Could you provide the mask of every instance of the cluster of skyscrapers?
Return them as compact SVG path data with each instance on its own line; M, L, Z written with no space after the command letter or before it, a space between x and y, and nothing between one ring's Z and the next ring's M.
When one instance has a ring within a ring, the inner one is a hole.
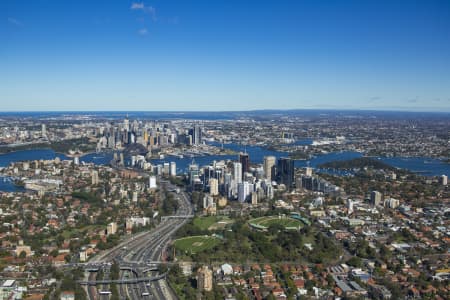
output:
M96 135L100 137L97 146L98 149L106 148L115 149L119 149L131 144L140 144L146 147L156 147L174 144L199 145L202 143L202 129L199 125L195 125L191 128L175 128L171 127L167 124L161 124L156 122L146 123L135 121L131 122L126 118L123 122L114 125L108 124L105 125L96 129Z
M274 187L281 188L281 186L288 190L294 188L295 178L295 172L293 159L287 158L281 158L277 160L275 156L266 156L262 165L251 167L249 154L245 153L240 153L238 158L235 162L215 161L211 165L200 168L194 161L189 167L189 178L191 189L199 191L207 191L212 196L216 196L221 195L240 202L249 202L256 204L260 199L269 198L273 198L274 191Z

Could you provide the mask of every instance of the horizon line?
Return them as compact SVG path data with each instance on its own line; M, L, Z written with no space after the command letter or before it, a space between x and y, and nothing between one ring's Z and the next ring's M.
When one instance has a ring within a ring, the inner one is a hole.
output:
M273 108L266 108L262 109L253 109L231 110L119 110L96 110L98 109L90 110L10 110L0 111L0 114L7 113L101 113L119 113L123 112L140 113L216 113L231 113L254 112L284 112L307 111L325 111L358 112L387 112L410 113L430 113L449 114L450 110L442 110L437 109L435 110L427 109L423 110L393 109L371 108L351 108L347 109L339 108L291 108L287 109Z

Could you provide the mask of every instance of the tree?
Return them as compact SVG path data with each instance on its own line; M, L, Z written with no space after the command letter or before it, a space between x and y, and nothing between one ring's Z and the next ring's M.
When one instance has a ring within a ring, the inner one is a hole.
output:
M354 256L348 260L347 263L348 265L353 266L358 268L362 267L363 264L362 259L356 256Z
M27 255L25 251L22 251L21 253L20 251L19 258L23 259L26 258Z
M277 233L282 231L284 230L284 226L278 223L273 223L271 224L270 224L268 228L268 232L272 235L277 234Z

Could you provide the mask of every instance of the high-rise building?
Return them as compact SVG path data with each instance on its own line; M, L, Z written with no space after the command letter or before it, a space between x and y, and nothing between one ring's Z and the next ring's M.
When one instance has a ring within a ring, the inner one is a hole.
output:
M239 162L234 162L233 165L233 178L234 180L237 184L242 183L242 164Z
M201 144L202 136L202 131L200 126L199 125L195 125L192 129L189 130L189 134L192 138L192 144L195 145L199 145Z
M285 185L287 189L289 189L293 188L295 176L294 162L292 159L288 158L281 158L278 160L277 169L277 178L278 182L283 184Z
M380 206L382 203L382 194L380 192L376 191L373 191L371 192L370 201L373 206Z
M197 280L197 288L201 291L211 291L213 287L213 281L212 270L207 267L209 266L203 266L205 267L201 267L198 271Z
M130 129L128 117L124 119L124 124L123 122L124 128L126 131L130 131Z
M43 124L41 126L41 134L42 136L46 136L46 126L47 125Z
M311 167L306 167L305 174L307 176L312 176L313 170Z
M238 184L238 201L242 203L242 202L246 202L247 199L250 194L251 194L253 185L247 182L243 182Z
M269 180L270 181L272 181L273 174L274 172L274 168L276 161L276 157L274 156L265 156L264 159L264 172L265 178Z
M211 196L217 196L219 194L218 185L218 180L214 178L211 178L209 181L210 192Z
M250 172L249 171L250 162L249 159L249 155L246 153L240 153L239 156L239 162L241 163L242 167L242 178L244 178L244 173Z
M448 177L446 175L442 175L441 177L441 181L442 185L447 185L448 183Z
M354 210L353 205L354 207L352 199L348 198L347 200L347 204L348 214L352 214Z
M199 170L199 166L193 161L189 166L189 178L191 186L193 186L193 184L196 178L198 178L200 173Z
M93 170L91 173L91 179L92 185L97 185L99 183L99 179L98 172L97 170Z
M150 176L149 181L149 188L151 189L155 189L157 188L156 177L154 176Z
M117 231L117 223L113 222L112 222L107 225L107 234L108 236L116 233Z
M205 196L203 198L203 208L205 209L213 205L214 201L213 197L211 195L205 194Z
M169 176L170 168L170 164L168 162L164 162L163 165L163 172L162 170L163 175L167 176L168 174Z
M176 162L170 162L170 176L174 177L175 175L176 177Z

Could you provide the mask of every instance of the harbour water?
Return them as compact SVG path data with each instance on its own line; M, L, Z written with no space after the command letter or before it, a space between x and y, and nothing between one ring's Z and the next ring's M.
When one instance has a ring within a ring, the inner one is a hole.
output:
M419 174L428 176L450 175L450 164L440 160L422 157L408 158L410 157L379 157L380 160L394 167L406 169ZM29 150L19 151L0 155L0 167L4 167L13 162L34 160L38 160L42 159L46 160L58 157L63 160L72 159L63 154L57 153L50 149L35 149ZM193 158L183 157L185 158L167 157L165 160L157 159L150 161L154 164L174 161L177 165L177 173L186 173L193 160L201 166L208 165L214 161L227 160L236 160L238 155L211 155ZM229 144L222 144L224 148L232 150L236 152L248 152L251 163L262 163L264 156L287 157L289 153L270 150L262 147L250 145L242 145L231 143ZM320 155L307 160L295 160L295 167L304 167L309 166L314 168L323 163L341 160L347 160L355 158L362 157L362 153L349 151L347 152L336 152ZM100 165L108 165L114 155L110 152L102 152L100 153L91 153L84 156L80 157L80 162L93 163ZM16 186L9 180L0 177L0 191L14 191L21 188ZM221 143L211 143L214 145L221 147Z

